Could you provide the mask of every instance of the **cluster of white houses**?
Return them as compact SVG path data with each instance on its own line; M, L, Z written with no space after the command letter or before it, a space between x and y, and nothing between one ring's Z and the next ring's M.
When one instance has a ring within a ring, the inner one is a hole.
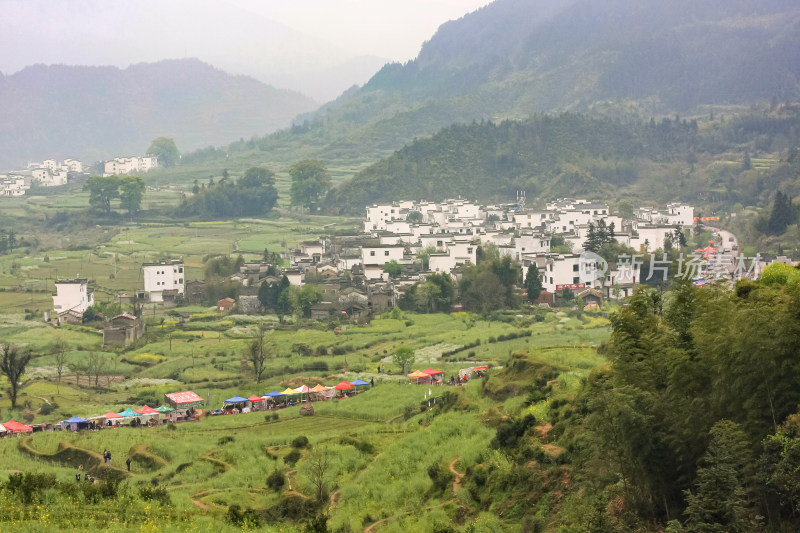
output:
M630 219L613 213L607 204L579 199L564 198L548 203L541 209L527 209L519 205L482 205L465 200L449 200L441 203L404 201L367 207L362 236L332 237L304 243L288 256L297 272L313 273L321 269L333 271L355 271L365 279L368 293L370 284L391 284L394 290L403 285L424 281L427 274L445 272L458 279L462 266L476 262L477 248L494 244L502 256L509 256L520 263L525 273L531 264L538 269L545 297L565 288L581 290L590 288L598 291L606 298L630 296L639 281L636 265L610 265L605 275L587 283L581 277L581 253L591 225L603 224L615 227L615 238L621 244L643 252L651 252L662 247L665 239L674 235L676 230L690 232L694 222L694 208L685 204L669 204L665 209L639 208ZM401 277L390 281L383 265L394 260L404 267ZM418 264L421 252L427 259L428 269L423 271L411 267ZM564 243L554 252L552 244L554 238Z
M0 196L23 196L33 183L43 187L49 187L65 185L72 179L84 173L84 166L80 161L73 159L67 159L60 161L50 159L41 162L29 163L25 170L13 171L0 175Z
M528 266L535 266L543 286L543 302L552 301L552 295L565 288L580 291L590 289L607 299L629 296L640 281L634 265L610 264L604 275L587 281L581 270L596 267L582 263L581 254L591 224L614 225L616 241L638 250L650 252L662 246L665 238L674 235L675 230L691 231L694 219L693 207L683 204L669 204L665 210L639 208L632 219L613 214L607 204L573 199L559 199L540 209L526 209L516 205L485 206L464 200L450 200L440 203L406 201L368 207L362 234L328 237L301 243L299 248L285 254L291 264L290 268L277 271L266 263L246 263L232 278L243 286L238 303L245 312L258 310L258 289L262 283L279 283L283 275L295 286L312 283L324 288L325 298L311 309L313 318L324 319L340 312L355 318L367 314L383 312L393 306L403 286L423 282L431 273L447 273L458 279L464 266L476 263L478 247L494 244L502 256L508 256L519 262L527 274ZM190 299L183 260L166 260L143 264L143 287L131 299L169 304L183 297ZM87 279L58 279L53 302L58 322L80 322L84 311L95 302ZM128 314L114 318L104 334L109 342L128 342L145 332L141 321ZM399 276L390 278L384 267L394 261L402 268ZM221 301L218 310L229 310L233 302ZM556 237L563 243L557 251L551 246Z
M74 159L66 159L62 161L50 159L41 162L29 163L26 169L0 173L0 197L15 197L25 195L34 183L39 186L46 187L61 186L80 178L85 179L88 175L82 162ZM158 167L157 157L143 156L135 156L133 157L120 157L104 162L104 176L135 174L144 173Z
M185 293L185 267L182 260L170 260L143 264L144 289L137 291L136 298L143 302L173 302ZM53 296L53 305L55 313L53 319L57 324L66 323L81 324L85 311L94 304L93 290L89 286L89 280L84 278L58 279L55 283L56 292ZM142 320L127 313L111 318L108 328L103 329L104 344L124 344L141 337L146 330ZM122 296L121 301L127 298Z

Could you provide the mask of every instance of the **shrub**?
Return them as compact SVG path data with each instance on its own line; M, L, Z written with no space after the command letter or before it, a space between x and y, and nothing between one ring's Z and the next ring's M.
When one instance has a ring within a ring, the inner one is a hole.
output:
M291 452L284 457L284 463L290 466L294 466L301 457L301 453L297 449L293 449Z
M285 483L285 478L283 473L275 469L266 479L266 486L274 491L278 492L282 489Z
M40 415L48 415L57 410L59 406L54 402L52 403L46 403L42 405L39 411Z
M225 436L220 438L218 441L218 445L220 445L221 446L235 441L235 437L228 435L230 436Z
M239 505L234 504L229 506L226 515L226 521L236 526L249 529L261 526L261 521L259 515L253 510L249 508L243 511Z
M299 436L292 441L291 446L294 448L300 449L304 448L308 446L309 442L308 438L305 436Z
M162 487L152 487L144 486L139 489L139 495L143 501L155 501L162 505L171 505L171 500L168 491Z

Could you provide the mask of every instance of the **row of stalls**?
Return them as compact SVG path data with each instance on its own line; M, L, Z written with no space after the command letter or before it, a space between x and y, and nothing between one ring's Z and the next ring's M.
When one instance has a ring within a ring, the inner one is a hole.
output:
M86 418L75 416L63 421L59 424L61 430L76 431L87 429L97 429L124 426L151 426L169 422L173 423L195 419L203 415L202 409L193 409L204 404L203 398L191 391L177 393L165 394L165 403L157 408L153 408L147 405L135 410L129 407L120 412L110 411L102 415L98 415Z
M432 385L441 385L443 382L443 371L433 369L431 366L427 369L423 370L415 370L407 375L413 380L415 384Z
M288 387L280 392L274 390L262 396L252 395L247 398L237 395L224 401L221 410L217 410L212 414L235 414L276 409L296 405L301 402L312 401L327 401L337 398L345 398L358 393L361 386L371 386L371 383L358 379L351 382L344 381L329 387L321 384L311 387L304 385L293 389Z

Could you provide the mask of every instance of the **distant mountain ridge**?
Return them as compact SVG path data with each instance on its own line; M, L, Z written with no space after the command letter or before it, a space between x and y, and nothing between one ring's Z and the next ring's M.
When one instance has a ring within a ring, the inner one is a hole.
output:
M782 102L800 100L800 4L792 0L702 0L498 0L458 20L446 22L424 46L416 59L405 64L387 64L358 91L351 91L303 118L333 139L332 148L320 150L322 159L342 152L342 131L359 140L359 149L366 153L397 149L415 137L430 135L452 123L479 120L525 119L537 113L602 111L608 116L645 118L651 116L689 113L708 105L748 105L773 99Z
M296 115L317 108L317 103L298 92L276 89L247 76L232 76L196 59L178 59L132 65L128 68L34 65L10 76L0 76L0 169L14 169L31 160L72 157L88 163L116 156L143 154L153 139L160 136L172 137L183 152L277 130L288 125Z

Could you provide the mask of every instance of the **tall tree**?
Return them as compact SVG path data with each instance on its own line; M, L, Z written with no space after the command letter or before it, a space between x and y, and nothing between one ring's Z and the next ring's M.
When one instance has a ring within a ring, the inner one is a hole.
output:
M260 383L266 367L266 360L271 357L272 351L266 342L267 329L263 325L259 325L256 329L253 340L248 346L246 354L247 359L252 365L253 373L257 383Z
M538 269L535 264L531 264L528 268L525 280L525 285L527 292L527 298L529 302L533 302L537 301L543 289Z
M159 166L166 167L170 167L176 165L179 159L179 153L176 144L172 138L160 137L153 140L145 155L157 157Z
M17 346L5 342L0 348L0 371L5 375L9 382L9 394L12 409L16 409L17 396L22 377L31 358L31 353L28 351L21 352Z
M109 214L111 210L111 200L119 197L119 178L114 176L107 177L92 177L88 179L84 189L89 191L89 202L90 206Z
M786 194L778 191L775 197L771 213L767 225L767 230L770 235L781 235L786 232L788 225L792 224L794 216L791 198Z
M392 357L393 362L402 369L403 373L407 375L410 365L415 361L415 351L410 347L406 346L398 347Z
M119 184L119 190L120 204L121 208L126 209L129 214L140 210L143 197L145 193L145 184L141 177L135 176L125 176L120 179Z
M686 498L688 505L686 510L688 531L729 533L747 533L759 530L752 502L748 497L746 487L752 479L752 460L747 436L737 424L723 419L711 428L711 440L698 471L694 491L686 491Z
M56 365L57 377L57 390L60 394L60 380L63 374L66 362L66 355L68 347L66 343L61 339L57 339L50 347L50 352L54 357Z
M307 207L320 199L327 191L330 187L330 178L327 169L321 161L315 160L304 160L297 163L290 168L289 173L292 181L290 191L292 205Z

